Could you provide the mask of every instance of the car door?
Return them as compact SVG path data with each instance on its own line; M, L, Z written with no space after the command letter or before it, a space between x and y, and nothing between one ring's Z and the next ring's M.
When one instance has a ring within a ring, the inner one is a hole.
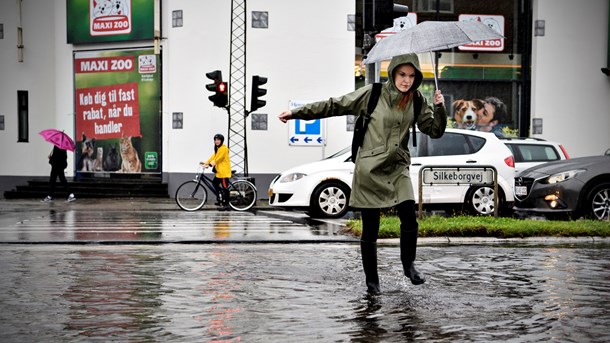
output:
M412 158L412 164L410 172L417 203L419 197L419 174L422 167L427 166L456 166L475 165L479 162L472 156L468 136L460 133L452 132L446 132L441 138L435 139L423 134L418 134L417 156ZM423 187L423 203L462 203L469 186L443 185L435 185Z

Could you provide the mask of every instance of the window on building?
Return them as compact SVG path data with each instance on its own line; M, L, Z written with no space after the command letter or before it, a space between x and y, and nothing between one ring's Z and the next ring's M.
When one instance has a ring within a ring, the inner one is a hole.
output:
M356 15L348 15L347 22L347 30L350 31L356 31Z
M21 90L17 92L18 100L18 142L28 142L29 138L28 131L29 133L28 114L29 110L28 109L28 91Z
M268 128L268 118L267 114L253 113L251 117L252 118L251 125L252 130L267 130Z
M173 112L172 115L172 128L175 129L183 129L183 112Z
M268 12L266 11L252 11L252 28L268 28L269 24Z
M416 12L436 12L436 8L437 0L414 0L414 7ZM454 13L454 0L439 0L439 13Z
M183 11L181 10L175 10L173 11L172 12L172 27L182 27L183 25Z

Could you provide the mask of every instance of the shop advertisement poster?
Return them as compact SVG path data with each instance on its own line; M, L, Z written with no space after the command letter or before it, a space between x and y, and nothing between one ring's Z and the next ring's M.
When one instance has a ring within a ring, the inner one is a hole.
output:
M458 18L459 21L479 21L486 25L503 36L505 35L505 21L504 16L498 15L467 14L466 14L461 14ZM504 50L504 39L493 39L464 45L457 47L461 51L493 51L500 52Z
M154 0L66 0L67 18L67 44L74 44L125 41L150 40L154 38Z
M75 127L77 147L75 151L77 172L108 173L161 173L161 164L159 160L161 147L160 88L160 69L158 57L152 50L128 50L119 50L79 52L74 53L74 75Z

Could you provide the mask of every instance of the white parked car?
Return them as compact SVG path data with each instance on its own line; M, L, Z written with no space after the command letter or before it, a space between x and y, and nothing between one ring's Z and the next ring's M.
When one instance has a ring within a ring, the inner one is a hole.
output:
M570 158L564 147L559 143L536 138L500 138L511 151L515 159L515 173L518 174L522 171L540 164L555 161L562 160Z
M279 175L271 182L269 190L269 205L292 209L301 209L306 211L313 217L328 217L335 218L344 216L349 209L349 202L354 166L351 160L351 146L344 149L322 160L298 166L285 171ZM419 171L422 166L466 166L470 167L493 166L498 171L499 210L512 208L514 200L514 159L509 149L492 133L455 129L447 129L443 137L435 140L421 133L417 135L418 141L417 148L410 144L411 162L410 173L417 204L418 200ZM459 185L428 185L423 187L423 204L425 209L443 209L448 211L459 207L476 214L493 214L495 209L495 195L493 185L478 185L463 184Z

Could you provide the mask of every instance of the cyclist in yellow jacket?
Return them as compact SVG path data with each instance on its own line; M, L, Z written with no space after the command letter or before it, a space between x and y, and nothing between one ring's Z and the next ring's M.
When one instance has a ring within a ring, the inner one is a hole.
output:
M229 179L232 176L231 165L229 154L229 150L227 146L223 144L224 140L224 136L221 134L216 134L214 137L214 154L205 162L199 162L206 168L212 166L215 173L213 183L218 193L219 197L218 205L222 206L218 209L222 211L230 210L229 203L229 195L227 189Z

